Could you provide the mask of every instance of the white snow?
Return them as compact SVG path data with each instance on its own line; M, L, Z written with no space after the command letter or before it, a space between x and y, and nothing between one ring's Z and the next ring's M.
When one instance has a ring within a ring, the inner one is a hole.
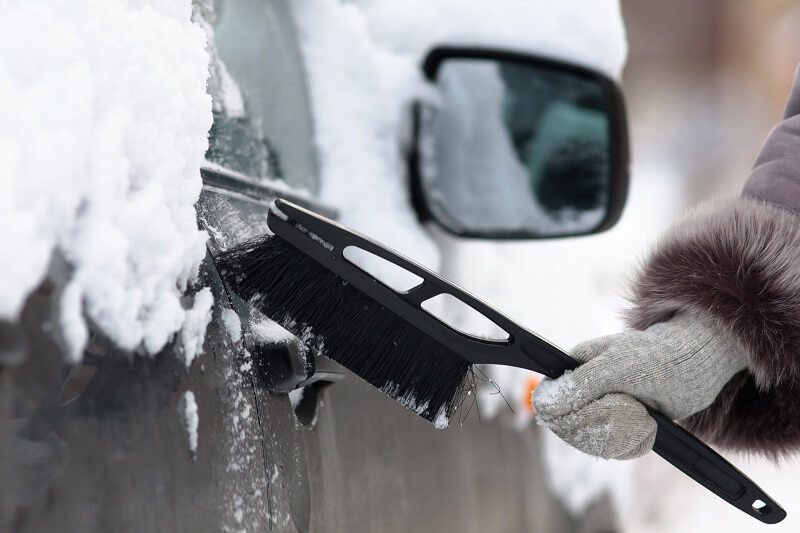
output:
M448 43L482 46L498 46L575 62L603 72L613 77L619 77L627 55L627 44L618 0L562 0L555 2L544 0L441 0L434 2L426 0L356 0L368 21L369 33L381 47L395 51L402 51L420 59L433 44Z
M194 303L193 307L185 311L184 321L180 334L181 343L180 350L187 368L190 366L193 361L202 351L205 336L206 328L212 317L213 296L209 287L205 287L194 295Z
M570 393L574 385L571 370L566 370L562 376L554 380L546 380L541 382L535 389L532 394L531 400L534 406L552 407L555 403Z
M196 457L198 445L198 431L199 423L198 408L193 391L185 391L182 396L178 406L178 411L182 419L184 425L184 429L187 436L189 449L192 457Z
M294 338L294 335L285 329L276 322L266 317L254 315L250 321L250 332L255 342L262 343L272 343L288 341Z
M402 396L398 396L399 385L390 382L380 389L381 391L395 399L399 403L408 409L420 415L421 415L428 409L429 401L419 402L415 394L407 393ZM450 420L446 413L445 408L443 407L437 412L433 422L435 428L442 429L449 427Z
M419 402L414 393L407 393L402 396L398 396L399 386L395 383L389 382L381 388L382 392L394 398L399 403L405 407L418 414L424 413L428 408L429 403L427 401L423 402Z
M373 41L365 18L358 6L330 0L302 0L291 3L297 19L305 65L310 78L309 89L315 125L316 142L319 150L322 188L320 200L340 209L341 222L385 243L422 263L435 268L438 263L438 252L430 237L417 222L410 204L398 134L403 125L405 107L413 96L423 89L418 76L417 59L414 55L393 53L380 47ZM391 271L380 279L392 279Z
M304 393L305 387L300 387L289 392L288 394L291 406L294 410L299 405L302 400Z
M30 0L4 3L0 27L0 102L0 222L5 240L0 281L0 318L16 320L28 295L49 275L59 287L57 323L70 360L79 361L87 338L86 323L91 322L123 349L157 352L180 330L191 332L181 338L194 344L207 300L201 297L197 308L186 310L181 304L181 296L195 276L205 253L206 234L197 230L194 205L202 188L199 170L207 145L206 135L211 123L211 100L205 91L208 66L204 32L191 21L191 3L183 0ZM196 347L184 346L189 355Z
M232 309L226 308L222 310L222 321L225 327L226 331L232 342L237 343L241 338L241 322L237 313Z
M437 414L434 420L434 427L438 429L444 429L448 427L450 422L449 418L446 413L443 407Z

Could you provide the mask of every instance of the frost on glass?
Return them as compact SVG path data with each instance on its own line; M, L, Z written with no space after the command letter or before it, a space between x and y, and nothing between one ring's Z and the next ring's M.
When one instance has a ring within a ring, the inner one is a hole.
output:
M208 87L214 101L214 122L209 133L208 161L252 178L284 181L294 187L316 191L316 158L312 141L313 133L303 71L293 21L286 5L281 2L262 2L258 0L217 1L213 9L201 2L194 15L208 36L208 49L211 60Z

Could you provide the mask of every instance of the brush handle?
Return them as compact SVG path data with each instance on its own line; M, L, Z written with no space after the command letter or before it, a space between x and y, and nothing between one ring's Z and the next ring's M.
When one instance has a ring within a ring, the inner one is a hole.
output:
M270 210L268 225L279 236L414 326L474 364L498 364L529 369L553 378L579 366L579 362L557 347L524 328L488 305L446 279L369 238L303 208L282 200L276 200L276 210ZM648 411L658 424L654 451L700 484L732 505L764 523L777 523L787 516L785 511L750 479L722 457L690 433L656 410L648 407ZM441 294L447 294L470 306L508 334L508 339L500 341L484 339L459 332L421 308L421 303ZM349 247L356 247L376 255L420 277L423 281L412 289L400 293L388 287L347 260L342 252Z
M743 473L705 444L657 410L647 407L648 412L656 420L658 427L653 451L700 484L730 504L761 521L770 524L778 523L786 517L786 512L768 495Z

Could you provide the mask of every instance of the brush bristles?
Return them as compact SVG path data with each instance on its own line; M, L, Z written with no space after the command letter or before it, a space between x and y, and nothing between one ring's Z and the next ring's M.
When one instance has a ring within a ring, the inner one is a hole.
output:
M374 386L439 427L446 426L451 416L463 400L470 363L448 348L405 321L282 239L261 235L219 255L217 262L221 274L240 297L296 335L306 344L338 362Z

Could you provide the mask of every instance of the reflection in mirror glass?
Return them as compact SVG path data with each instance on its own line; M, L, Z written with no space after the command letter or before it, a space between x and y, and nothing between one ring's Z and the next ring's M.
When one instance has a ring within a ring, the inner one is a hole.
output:
M556 235L591 231L602 223L607 211L610 182L610 132L605 89L597 80L574 72L524 63L486 59L450 58L442 63L436 79L440 100L426 123L426 140L423 147L423 179L429 205L438 218L457 231L488 233L534 232L540 235Z

